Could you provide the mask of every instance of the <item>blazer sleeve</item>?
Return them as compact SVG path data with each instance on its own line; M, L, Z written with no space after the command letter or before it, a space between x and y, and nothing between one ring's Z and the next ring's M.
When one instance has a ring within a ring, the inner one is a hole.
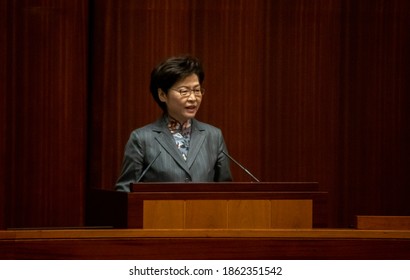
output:
M230 168L230 163L229 159L223 152L224 150L227 154L228 153L226 145L221 131L218 128L218 149L217 147L218 153L218 158L215 167L215 171L214 182L218 182L231 181L233 180Z
M142 172L143 166L144 150L142 146L142 142L138 140L138 133L135 131L133 131L125 147L124 156L122 165L122 169L119 177L116 183L115 189L118 191L124 191L129 192L131 184L135 183Z

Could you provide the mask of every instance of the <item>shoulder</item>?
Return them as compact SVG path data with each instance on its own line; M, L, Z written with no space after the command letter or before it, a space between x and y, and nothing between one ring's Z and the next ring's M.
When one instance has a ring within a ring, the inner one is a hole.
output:
M151 135L161 131L165 127L161 119L159 120L158 120L149 124L147 124L132 131L131 134L130 138L134 138L132 139L139 138L143 138L149 136L153 136Z
M214 126L207 123L202 122L195 119L193 121L193 128L197 129L201 131L204 131L215 134L222 134L221 129L219 128Z

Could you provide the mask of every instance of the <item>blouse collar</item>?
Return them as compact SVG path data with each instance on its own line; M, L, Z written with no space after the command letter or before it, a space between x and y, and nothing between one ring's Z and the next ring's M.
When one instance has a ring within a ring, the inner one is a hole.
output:
M173 134L179 132L184 134L189 133L190 133L191 129L192 120L190 119L189 119L185 122L182 124L170 116L168 115L166 118L167 122L167 126L171 133Z

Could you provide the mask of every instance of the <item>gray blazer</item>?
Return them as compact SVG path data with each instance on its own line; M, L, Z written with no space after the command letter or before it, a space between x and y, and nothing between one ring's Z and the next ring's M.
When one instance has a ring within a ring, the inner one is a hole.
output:
M141 180L141 182L209 182L232 181L231 171L229 165L229 160L221 151L227 152L226 147L221 130L208 124L192 119L192 126L189 152L186 162L183 158L176 145L174 138L167 127L166 118L162 117L157 121L141 128L134 130L131 134L125 148L122 170L116 184L116 190L130 192L130 184L136 183L138 179L149 164L154 161ZM158 159L154 160L158 155Z

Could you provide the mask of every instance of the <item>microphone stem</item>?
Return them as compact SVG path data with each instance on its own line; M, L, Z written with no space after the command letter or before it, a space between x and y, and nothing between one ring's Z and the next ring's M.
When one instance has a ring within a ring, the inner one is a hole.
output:
M260 182L254 175L238 162L228 154L223 151L222 151L227 157L240 167L249 175L257 182Z

